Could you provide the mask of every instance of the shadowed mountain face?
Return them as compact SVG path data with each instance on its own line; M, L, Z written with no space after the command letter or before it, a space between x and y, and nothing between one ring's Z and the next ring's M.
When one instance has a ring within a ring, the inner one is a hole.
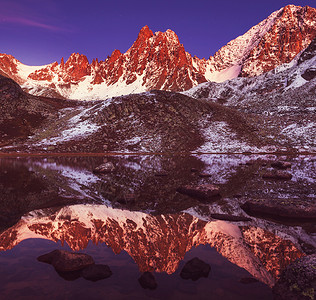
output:
M58 115L57 111L70 105L70 102L64 102L61 100L56 100L48 98L36 97L23 92L20 86L12 80L6 77L0 75L0 103L1 107L0 122L0 144L1 146L10 144L24 140L30 135L34 134L35 129L40 127L45 121L55 119Z
M73 53L65 63L62 57L61 63L55 62L46 66L31 67L24 65L10 55L0 54L0 71L23 85L25 90L35 95L85 100L106 99L110 97L142 92L155 89L171 91L183 91L204 82L209 81L221 82L239 76L256 76L271 70L284 63L289 63L294 57L308 46L316 34L315 9L308 6L304 7L289 5L273 13L267 18L217 51L214 56L208 59L193 57L185 50L175 32L169 29L165 32L159 32L153 33L146 25L141 29L136 40L126 54L116 50L104 61L94 60L90 63L85 55Z

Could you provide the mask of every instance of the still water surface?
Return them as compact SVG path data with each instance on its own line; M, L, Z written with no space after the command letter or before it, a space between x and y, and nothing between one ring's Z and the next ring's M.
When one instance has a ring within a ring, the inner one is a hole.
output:
M315 225L310 223L296 223L249 216L239 206L248 199L258 198L263 199L305 199L314 203L315 197L315 175L316 157L310 156L284 157L266 156L218 155L200 155L196 156L134 156L90 157L0 158L0 262L1 268L0 299L7 299L121 299L272 299L271 289L282 269L292 261L307 253L314 253L316 246ZM67 281L57 273L51 265L37 261L37 257L56 249L77 251L91 255L96 263L108 265L113 273L111 277L95 282L91 282L82 278ZM196 186L209 183L219 185L222 197L209 203L202 202L177 192L178 187L189 184ZM211 266L211 270L207 278L202 277L195 281L181 279L180 273L186 263L195 256ZM281 159L293 163L289 172L294 176L289 181L262 180L262 173L271 169L270 162ZM142 288L137 279L146 271L152 272L157 282L157 289L151 290ZM251 217L249 222L233 222L214 219L211 215L216 213ZM113 162L114 170L108 174L99 175L92 173L93 169L104 162ZM257 279L246 284L248 278Z

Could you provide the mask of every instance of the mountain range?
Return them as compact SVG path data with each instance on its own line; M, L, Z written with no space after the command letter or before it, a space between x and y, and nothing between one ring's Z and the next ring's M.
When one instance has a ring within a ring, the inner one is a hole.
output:
M16 151L33 152L86 152L90 153L119 152L198 152L263 153L279 151L300 152L313 152L316 148L315 96L316 84L316 21L314 8L289 5L272 14L245 34L229 43L207 60L193 57L184 50L175 33L171 31L153 33L147 26L142 29L132 47L124 55L117 50L105 61L95 60L90 64L84 55L74 54L65 62L51 64L40 68L25 66L9 55L0 55L0 102L2 111L0 117L0 149L4 152ZM91 101L68 100L69 98L85 100ZM116 94L128 94L110 98ZM100 97L104 100L90 100Z
M28 66L23 64L11 55L5 54L0 54L0 74L10 77L20 84L25 91L35 95L72 99L88 100L105 99L116 96L149 91L154 89L170 91L185 91L201 83L209 81L220 82L237 77L253 77L272 70L285 63L289 63L292 59L309 45L316 35L316 9L308 6L304 7L289 5L273 13L267 18L253 27L243 35L236 38L220 49L212 56L207 59L201 59L186 52L176 33L169 29L165 32L158 32L154 33L146 26L141 29L135 42L124 54L117 49L104 61L95 59L90 63L85 55L74 52L66 61L62 58L60 63L56 62L43 66Z

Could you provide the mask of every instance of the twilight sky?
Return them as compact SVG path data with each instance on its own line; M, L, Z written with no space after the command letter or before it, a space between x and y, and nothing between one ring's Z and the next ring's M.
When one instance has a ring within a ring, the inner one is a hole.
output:
M247 0L197 0L193 1L179 0L75 0L0 0L0 53L12 54L23 63L30 65L39 65L46 64L56 61L60 62L61 57L68 58L71 53L78 52L86 55L90 62L94 57L103 60L115 49L125 52L136 39L139 31L145 24L153 31L164 31L169 28L176 32L185 48L190 54L208 58L229 41L244 33L276 10L288 4L316 7L316 0L270 0L261 1Z

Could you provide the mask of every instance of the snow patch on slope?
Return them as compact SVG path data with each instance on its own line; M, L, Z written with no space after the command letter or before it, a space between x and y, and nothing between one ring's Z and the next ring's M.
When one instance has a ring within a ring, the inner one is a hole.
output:
M259 152L259 148L250 146L246 143L239 140L236 136L231 130L227 123L223 121L209 122L206 119L200 122L201 133L205 139L205 143L194 151L199 152L242 152L246 151Z
M81 106L81 112L74 116L68 120L67 124L65 124L66 128L67 129L63 129L56 137L45 138L35 145L37 146L42 145L55 145L58 143L66 142L72 140L81 138L94 133L98 131L101 126L94 123L90 120L89 116L90 111L96 107L94 106L89 108L85 109ZM67 108L61 111L66 113L70 110ZM110 100L104 103L104 106L109 105ZM84 118L87 116L87 119Z
M39 66L30 66L20 63L18 63L17 67L19 76L24 80L27 80L28 76L32 73L38 70L40 70L47 67L51 65L51 64Z
M205 77L208 81L218 82L218 83L238 77L239 74L241 70L241 65L237 65L239 64L235 65L234 65L224 70L220 71L215 71L213 72L209 69L206 70Z

